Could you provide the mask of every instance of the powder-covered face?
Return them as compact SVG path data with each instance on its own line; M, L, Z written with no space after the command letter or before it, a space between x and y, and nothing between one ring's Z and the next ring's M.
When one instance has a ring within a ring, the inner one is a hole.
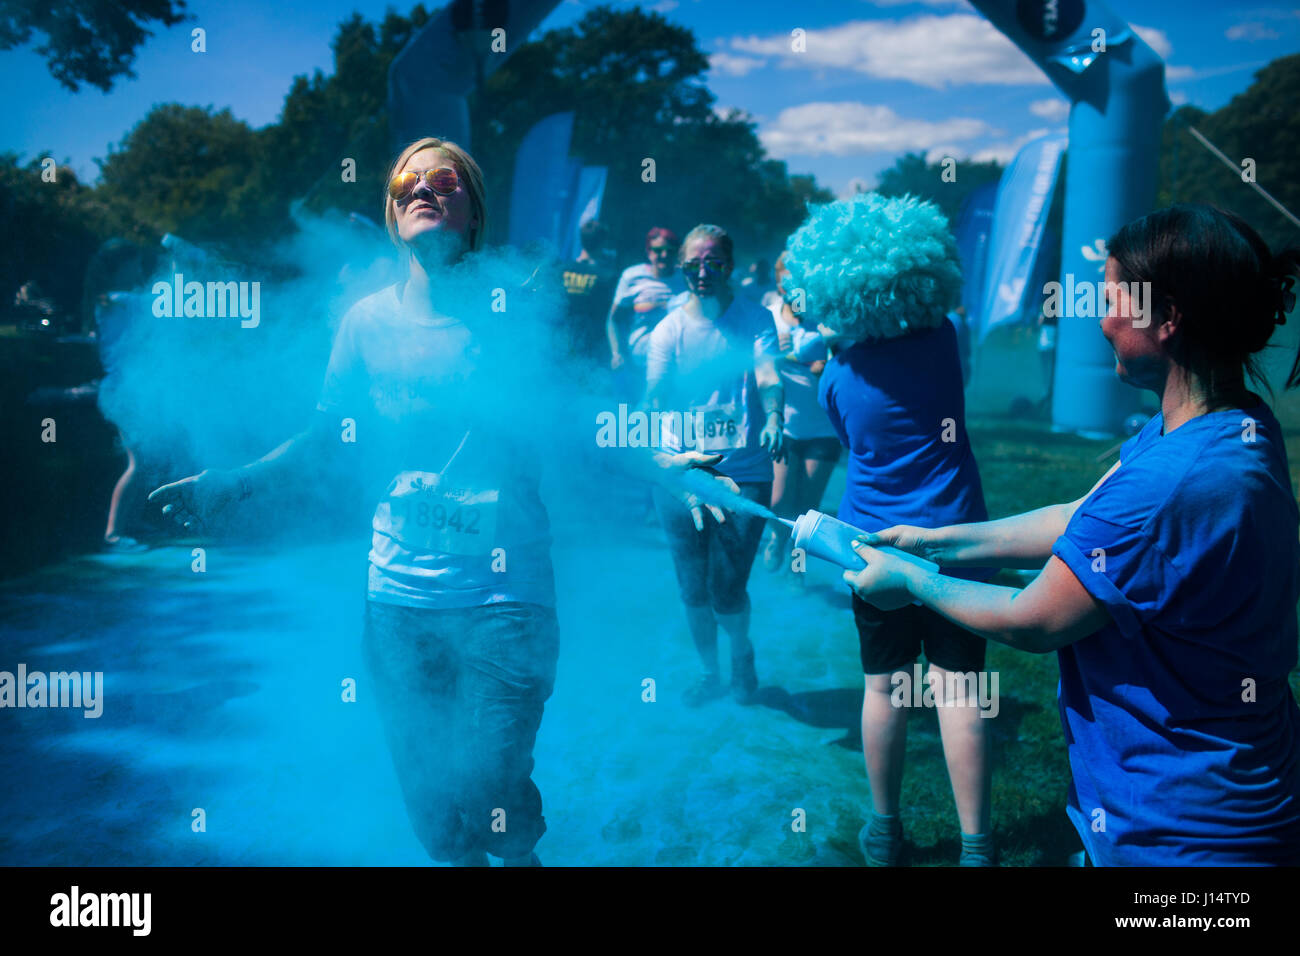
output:
M700 236L690 240L683 249L682 263L684 277L690 290L701 298L717 296L725 289L734 265L725 252L720 241L712 236Z
M677 252L677 246L664 237L658 237L649 244L647 251L647 258L652 267L657 278L665 279L671 275L675 267L675 259Z
M471 199L462 177L455 192L446 196L439 195L422 179L405 199L394 202L398 235L406 244L419 244L437 234L454 234L467 244L469 231L478 226L478 219L473 215ZM441 150L430 148L414 153L400 171L417 172L447 166L455 168L455 164Z

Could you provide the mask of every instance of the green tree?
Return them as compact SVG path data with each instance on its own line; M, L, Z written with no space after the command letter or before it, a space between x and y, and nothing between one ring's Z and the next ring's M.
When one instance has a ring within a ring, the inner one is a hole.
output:
M604 5L589 11L577 25L551 31L520 47L471 100L473 148L489 182L494 227L499 237L504 230L514 159L523 136L541 117L567 109L576 112L571 151L588 164L608 166L609 174L602 215L624 259L640 258L645 231L661 224L681 233L700 222L713 222L731 231L738 246L754 255L774 253L803 219L806 201L825 202L833 197L807 177L789 177L784 163L766 158L752 121L735 111L721 117L714 111L714 96L703 83L708 61L691 32L656 13L635 9L616 11ZM643 160L655 160L655 182L643 182Z
M147 27L154 21L168 28L186 19L184 0L118 0L108 3L97 0L57 0L47 3L28 0L0 0L0 51L27 45L36 33L44 36L35 51L46 59L51 73L63 86L76 93L83 82L108 92L117 78L136 76L131 69L137 49L153 32Z
M263 156L259 134L225 110L166 104L155 106L104 160L98 160L101 171L100 195L121 217L134 223L133 233L146 238L172 232L197 241L249 242L273 235L287 227L287 195L264 189L259 171Z
M382 197L383 180L391 157L388 144L386 108L388 68L395 56L430 17L422 5L417 5L408 17L389 10L377 27L355 14L340 25L333 42L334 70L331 75L296 76L277 123L265 129L266 160L262 169L264 188L285 190L285 183L293 183L288 192L306 199L308 207L318 211L328 208L359 212L374 219ZM346 158L356 162L356 182L344 181L341 165Z
M1005 167L996 161L978 162L959 160L948 168L952 170L946 178L944 162L928 163L921 152L909 152L898 158L893 166L883 171L879 176L877 191L886 196L911 195L934 202L954 225L962 207L970 193L980 186L1000 179Z
M1188 105L1177 109L1164 124L1161 155L1158 206L1176 202L1210 202L1240 214L1275 248L1300 242L1300 229L1243 181L1241 168L1235 172L1213 155L1188 130L1193 126L1236 163L1254 159L1256 182L1296 215L1300 215L1300 121L1294 107L1300 100L1300 53L1276 59L1257 73L1251 86L1213 114Z
M78 308L81 292L81 276L87 262L101 241L124 227L120 218L91 187L80 182L68 166L57 166L53 171L53 182L43 172L41 158L22 166L16 153L0 153L0 235L22 237L21 241L7 244L5 256L0 257L0 308L7 308L21 284L34 278L65 312L72 313Z

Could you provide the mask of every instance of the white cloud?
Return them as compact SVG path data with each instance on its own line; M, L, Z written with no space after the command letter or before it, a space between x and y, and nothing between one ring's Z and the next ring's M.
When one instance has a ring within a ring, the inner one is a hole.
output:
M1171 55L1173 51L1172 45L1164 31L1155 28L1147 27L1132 23L1132 28L1147 45L1163 59L1167 60Z
M1280 33L1256 21L1235 24L1224 33L1228 40L1244 40L1250 42L1259 40L1276 39L1280 37Z
M744 76L753 70L765 64L765 60L722 52L710 54L710 69L729 76Z
M964 156L968 151L958 146L950 144L944 144L932 148L925 153L925 161L930 164L941 163L945 158Z
M843 199L851 198L855 194L869 191L873 188L871 183L861 177L853 177L848 182L844 191L840 194L838 198Z
M1173 47L1166 34L1161 30L1133 24L1133 29L1152 50L1166 62L1165 72L1167 81L1183 81L1197 78L1197 72L1192 66L1170 65L1168 61L1173 52Z
M1049 99L1036 100L1030 103L1029 109L1032 114L1046 120L1056 122L1062 121L1068 116L1070 109L1069 101L1059 98L1047 98Z
M1033 140L1049 134L1051 130L1043 128L1033 130L1009 142L993 145L982 149L971 155L969 159L974 162L986 162L995 161L1005 165L1009 164L1022 147Z
M679 6L679 0L661 0L649 7L652 11L660 13L668 13Z
M965 161L980 162L996 161L1007 166L1021 148L1031 141L1054 131L1041 127L1007 142L996 143L973 152L968 149L950 145L937 147L926 153L926 161L931 164L940 162L944 159L950 157ZM1062 128L1055 131L1063 134L1066 131Z
M749 122L758 122L763 121L764 117L754 115L742 107L732 106L723 106L716 104L712 107L712 111L719 119L727 121L734 120L741 120Z
M1179 91L1169 93L1170 101L1175 106L1180 106L1185 104L1189 101L1186 93Z
M782 67L815 69L834 68L851 70L880 78L904 80L932 88L979 83L1005 85L1047 85L1046 76L1011 41L984 18L969 14L956 14L944 16L924 15L903 21L881 20L848 22L828 29L806 31L804 52L793 52L790 33L730 38L730 49L744 53L780 59Z
M760 129L759 135L765 149L778 158L793 155L846 155L913 150L928 150L942 144L972 139L998 132L982 120L971 118L953 118L936 122L901 117L888 106L848 102L813 102L782 110L775 122Z

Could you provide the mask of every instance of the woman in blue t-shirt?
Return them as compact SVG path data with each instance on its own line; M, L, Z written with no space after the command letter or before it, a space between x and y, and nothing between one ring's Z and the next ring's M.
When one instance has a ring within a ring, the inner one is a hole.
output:
M1296 604L1300 594L1300 519L1292 489L1281 427L1267 405L1245 385L1253 360L1294 305L1293 285L1300 252L1275 255L1240 218L1205 205L1176 205L1131 222L1109 240L1102 332L1113 347L1120 379L1158 394L1162 410L1122 449L1120 460L1083 499L999 520L929 529L901 525L867 536L859 551L869 566L849 579L861 597L882 608L919 601L980 636L1032 652L1059 651L1059 702L1072 771L1068 813L1095 865L1300 864L1300 711L1287 683L1297 660ZM889 544L949 566L990 565L1043 569L1023 592L924 572L874 549ZM1300 359L1287 384L1300 384Z

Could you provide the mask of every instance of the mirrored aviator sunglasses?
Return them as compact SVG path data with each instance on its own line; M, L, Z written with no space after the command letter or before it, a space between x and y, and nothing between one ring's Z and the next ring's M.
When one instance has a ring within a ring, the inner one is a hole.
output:
M707 273L714 275L719 275L724 271L727 265L725 261L714 258L707 258L703 259L693 259L687 260L680 265L687 275L698 275L702 264Z
M388 195L395 201L401 201L406 198L413 192L422 177L435 193L446 196L455 192L459 184L459 179L455 169L451 167L439 167L420 171L406 171L395 176L388 184Z

